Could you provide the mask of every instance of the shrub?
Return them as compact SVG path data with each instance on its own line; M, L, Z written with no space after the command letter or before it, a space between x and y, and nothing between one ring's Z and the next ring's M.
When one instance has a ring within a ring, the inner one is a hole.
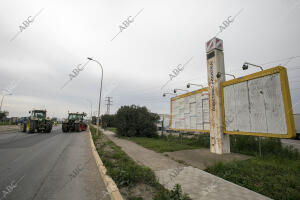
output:
M157 128L156 124L159 120L159 116L158 115L154 113L150 113L146 107L141 107L133 105L129 106L123 106L118 110L116 115L115 118L115 123L117 130L117 134L120 136L129 136L127 137L135 136L156 137L157 135Z
M101 118L102 126L103 128L110 127L115 127L115 115L104 114L106 115L102 115Z

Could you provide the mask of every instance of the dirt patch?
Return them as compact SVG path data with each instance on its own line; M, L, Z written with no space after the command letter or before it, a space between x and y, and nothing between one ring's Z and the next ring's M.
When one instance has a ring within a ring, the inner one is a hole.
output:
M218 154L211 153L209 149L196 149L194 150L185 150L173 152L165 152L164 154L177 161L181 161L187 164L200 169L204 170L210 166L214 165L216 162L221 161L224 163L229 162L235 160L245 160L251 158L250 156L234 153L218 155Z
M155 188L145 184L139 184L133 187L125 187L120 189L120 193L121 193L123 198L125 199L129 199L133 197L140 197L144 200L152 200L157 190Z

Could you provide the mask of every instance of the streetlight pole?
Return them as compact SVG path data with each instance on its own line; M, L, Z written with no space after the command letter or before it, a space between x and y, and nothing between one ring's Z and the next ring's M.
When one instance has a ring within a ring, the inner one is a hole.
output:
M96 134L98 137L98 132L100 119L100 115L101 101L102 86L103 80L103 68L100 62L96 60L95 60L92 58L89 57L86 59L91 60L97 63L101 68L102 73L101 80L100 92L99 99L98 113L98 117L97 126Z
M91 109L91 114L90 112L91 116L91 120L92 118L92 101L89 99L85 99L90 103Z
M3 101L5 96L12 95L12 93L7 94L3 95L2 94L2 98L0 106L0 110L1 112Z

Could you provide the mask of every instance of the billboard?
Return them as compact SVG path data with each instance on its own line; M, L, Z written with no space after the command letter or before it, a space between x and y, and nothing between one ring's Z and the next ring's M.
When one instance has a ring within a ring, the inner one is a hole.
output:
M209 117L209 104L207 87L199 90L194 91L181 95L171 98L170 103L170 129L175 130L183 131L204 132L209 132L210 128Z
M269 69L221 83L222 108L223 132L229 134L248 135L269 137L286 138L296 137L290 94L286 69L281 66L280 66Z

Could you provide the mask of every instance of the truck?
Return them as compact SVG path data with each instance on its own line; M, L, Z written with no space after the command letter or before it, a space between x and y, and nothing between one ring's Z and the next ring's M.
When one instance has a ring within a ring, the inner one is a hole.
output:
M63 122L62 127L62 131L64 132L68 132L72 131L79 132L87 130L87 125L84 119L84 118L86 115L86 113L81 113L75 112L77 113L68 113L68 118Z
M50 133L52 129L52 123L49 117L46 116L47 111L45 110L38 110L34 109L30 111L29 110L30 116L22 123L21 127L23 132L32 133L39 132Z

